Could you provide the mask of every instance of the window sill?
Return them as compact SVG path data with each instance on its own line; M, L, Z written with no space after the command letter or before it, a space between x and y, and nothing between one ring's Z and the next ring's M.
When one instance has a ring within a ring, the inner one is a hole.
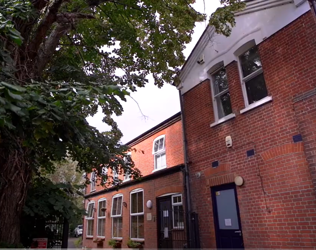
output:
M230 114L226 116L211 124L210 127L214 127L231 119L236 117L237 116L233 113L231 114Z
M86 239L93 239L93 236L86 236Z
M272 96L268 96L256 102L249 105L245 108L241 110L240 111L241 114L245 113L264 104L272 101Z
M153 173L167 168L167 166L162 168L156 169L155 169L151 172Z
M145 240L144 239L132 238L131 239L132 241L139 242L144 242Z
M112 239L118 241L122 241L123 239L123 237L112 237Z

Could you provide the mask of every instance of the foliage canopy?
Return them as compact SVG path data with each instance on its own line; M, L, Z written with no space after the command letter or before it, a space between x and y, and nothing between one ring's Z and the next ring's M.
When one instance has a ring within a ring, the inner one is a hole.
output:
M156 85L160 87L165 83L178 83L178 72L185 59L182 52L186 43L190 42L195 22L204 20L206 16L192 9L193 0L13 0L0 0L0 180L0 240L14 244L19 242L19 221L31 181L36 186L37 179L33 175L40 175L40 169L44 168L49 172L53 172L55 168L53 163L69 157L78 162L78 170L89 172L96 167L100 178L108 178L100 175L103 166L115 169L119 172L128 172L137 177L140 173L132 164L123 160L127 149L119 143L122 134L111 117L113 114L120 115L123 110L119 100L124 100L129 93L146 84L148 75L152 75ZM234 25L233 14L220 10L212 18L218 32L229 34L229 26ZM87 123L86 117L97 112L99 106L105 115L103 121L111 127L110 131L102 133ZM234 11L242 5L241 0L220 0ZM54 188L49 181L40 179L47 182L47 188ZM48 212L47 208L43 205L43 213ZM221 25L227 21L229 25Z

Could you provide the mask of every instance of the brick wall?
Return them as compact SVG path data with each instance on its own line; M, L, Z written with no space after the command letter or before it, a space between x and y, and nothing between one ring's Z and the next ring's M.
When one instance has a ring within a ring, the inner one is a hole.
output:
M95 194L90 192L90 185L88 185L86 194L94 196L85 200L86 209L89 201L95 201L94 224L94 237L86 238L86 220L84 220L83 242L83 246L90 248L98 247L93 241L97 235L97 208L98 200L102 198L106 198L107 202L105 239L103 245L98 246L105 248L109 247L108 242L112 237L112 221L111 217L112 197L116 194L123 194L123 202L126 202L127 206L123 206L123 233L122 247L127 248L126 244L130 237L130 192L135 189L140 188L144 189L144 236L146 248L157 248L157 216L156 211L157 207L156 200L159 196L170 193L179 193L183 194L183 178L182 173L179 169L179 172L164 175L154 179L138 182L130 186L124 187L120 187L118 191L109 191L102 194L97 193L105 188L97 184ZM165 144L167 168L169 168L183 164L184 160L183 151L182 126L180 116L156 129L148 134L132 143L132 147L131 156L136 168L140 169L143 176L147 176L153 174L154 166L153 143L156 138L161 135L165 135ZM145 205L148 200L153 201L153 209L148 209ZM146 220L149 212L152 216L152 220ZM113 175L110 169L108 175ZM123 179L123 175L118 178ZM183 196L183 206L184 204L184 194Z
M252 248L267 247L274 248L309 247L316 245L316 202L313 182L316 178L316 98L312 97L295 104L292 100L301 94L316 89L316 27L312 13L308 12L260 44L259 50L268 92L272 97L272 101L240 115L240 110L245 107L242 92L237 62L231 62L226 68L233 111L237 117L211 128L210 126L214 121L210 84L209 80L204 81L188 92L184 94L184 110L191 182L193 208L199 215L201 243L202 247L216 247L210 187L233 182L236 175L242 176L246 183L237 189L244 243L245 247ZM228 134L232 137L233 147L228 149L225 145L225 138ZM303 142L299 140L294 143L293 136L300 134L303 136ZM246 151L254 149L255 155L247 157ZM211 164L215 161L219 161L219 166L214 170Z
M114 191L103 194L96 197L90 198L91 201L95 201L95 206L96 210L94 214L95 221L94 226L94 237L90 238L86 238L86 222L84 219L83 242L83 246L89 248L96 248L97 244L92 241L96 238L97 227L96 223L98 199L106 198L107 202L105 233L105 238L102 248L109 248L108 242L112 237L112 222L111 217L112 197L116 194L123 194L123 202L126 202L127 206L122 206L123 226L123 231L122 248L127 248L126 244L130 236L130 192L135 189L140 188L144 189L144 237L145 239L144 248L157 248L157 205L156 198L164 194L173 193L181 193L184 199L183 188L183 176L181 172L177 172L172 174L168 175L152 180L136 184L128 187L122 188L118 191ZM148 200L152 200L153 204L152 209L148 209L145 204ZM152 220L147 220L147 215L150 212L152 216ZM86 204L89 202L86 199Z
M145 176L151 174L154 170L154 156L152 153L153 147L153 143L156 138L161 135L165 135L166 160L167 164L167 168L182 164L183 164L184 160L183 151L183 146L182 125L181 120L179 120L164 129L158 129L158 132L148 138L141 140L136 144L132 146L131 156L136 168L140 170L142 175ZM101 185L96 185L96 192L105 189ZM86 194L91 193L89 184L86 189ZM113 171L109 170L108 175L111 176ZM118 177L123 181L123 175Z
M132 155L131 155L136 167L138 167L141 171L144 176L152 173L154 169L154 157L152 153L153 149L153 142L157 137L161 135L165 135L165 141L166 155L167 167L175 166L184 163L183 148L182 129L182 125L181 120L164 129L158 132L154 135L138 143L137 145L133 146Z

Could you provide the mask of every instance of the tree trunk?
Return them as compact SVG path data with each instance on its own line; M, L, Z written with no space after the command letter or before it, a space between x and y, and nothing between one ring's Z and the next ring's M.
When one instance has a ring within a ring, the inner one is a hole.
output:
M3 145L3 140L0 145L0 242L16 245L16 244L20 243L20 220L27 194L27 188L31 180L32 172L28 161L26 160L27 152L21 148L15 149L7 145Z

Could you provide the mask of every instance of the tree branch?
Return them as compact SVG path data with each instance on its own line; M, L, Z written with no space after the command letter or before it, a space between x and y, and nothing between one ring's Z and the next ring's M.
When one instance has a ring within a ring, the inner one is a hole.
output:
M39 50L37 60L37 64L36 62L37 69L36 69L39 76L40 76L47 64L51 59L59 43L61 37L67 33L71 28L71 25L66 23L60 24L58 23L45 42L41 46Z
M76 19L95 19L95 17L94 16L90 14L76 13L60 13L62 14L57 14L57 20L55 20L59 23L62 23L74 21Z
M51 6L50 6L48 11L43 19L39 25L36 32L35 31L35 36L32 42L30 43L28 51L30 51L29 58L33 61L37 55L38 51L39 48L42 43L46 37L47 33L51 27L54 22L55 22L57 18L57 14L60 7L64 0L55 0Z

